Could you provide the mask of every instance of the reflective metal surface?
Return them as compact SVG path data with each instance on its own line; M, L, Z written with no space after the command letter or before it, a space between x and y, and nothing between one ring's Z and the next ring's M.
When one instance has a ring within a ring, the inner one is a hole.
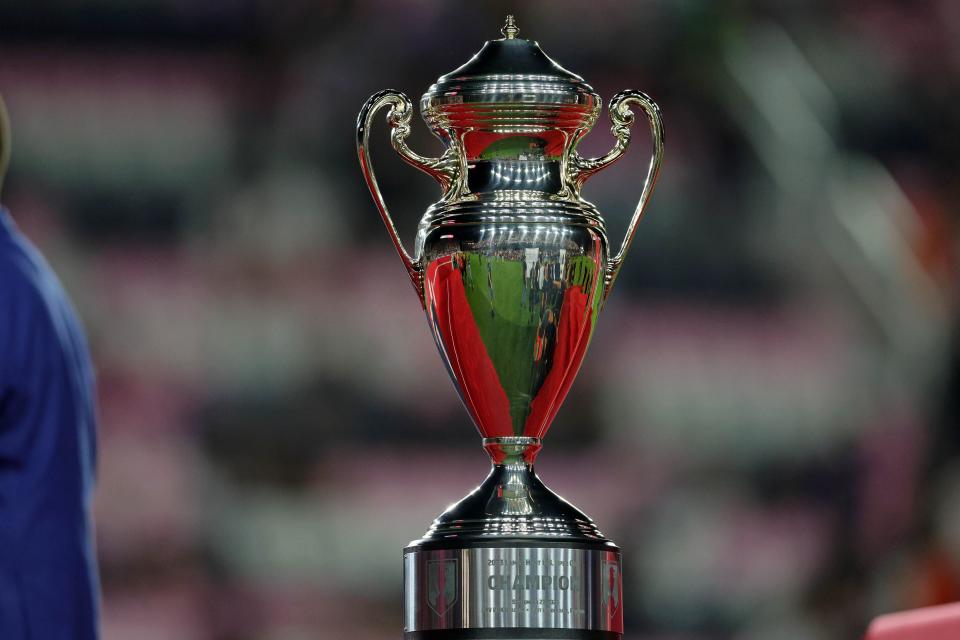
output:
M570 164L570 179L575 195L579 197L581 187L593 174L613 164L625 153L631 138L631 127L634 121L634 115L630 108L630 104L635 104L644 110L649 122L653 150L639 201L632 216L624 239L616 255L611 258L607 267L606 286L604 296L608 295L631 245L639 222L642 217L662 165L663 147L663 130L659 107L652 99L643 92L632 90L625 90L615 95L609 107L609 113L612 124L611 130L617 141L614 148L602 157L593 159L584 159L577 152L573 152Z
M523 547L480 547L407 552L404 557L405 603L405 632L448 629L575 629L604 631L619 634L623 632L622 585L620 554L614 551L548 546L527 546Z
M438 347L469 414L484 437L543 436L568 391L586 351L602 304L629 248L659 170L663 147L659 110L648 96L636 91L620 92L611 103L610 114L617 145L601 158L585 159L576 150L576 144L595 122L601 101L586 83L547 57L536 43L517 38L518 28L511 17L503 30L505 38L487 43L471 61L436 82L422 99L425 120L448 145L442 158L424 158L405 145L412 113L411 101L396 91L382 91L369 98L358 119L358 152L365 178L397 250L424 304ZM375 113L387 106L392 145L407 162L434 177L445 191L441 201L429 208L419 227L413 257L404 249L380 193L369 161L369 131ZM610 258L603 220L594 207L580 197L583 185L592 175L618 161L629 145L634 117L629 105L639 105L649 118L654 150L639 202L618 253Z
M410 546L466 546L500 540L529 540L576 541L588 543L612 550L617 548L605 538L590 518L578 509L549 490L534 472L533 463L541 447L541 439L526 437L484 438L484 446L494 463L489 475L474 491L440 515L421 539L412 542Z
M466 121L470 116L497 117L507 105L517 110L510 116L522 115L527 118L527 124L540 113L549 113L559 105L573 105L578 108L563 111L568 119L585 118L588 128L595 121L599 108L599 97L581 77L565 69L545 54L536 42L518 38L519 30L515 22L509 23L513 16L508 16L508 23L501 31L505 37L498 40L488 41L466 64L439 78L422 97L421 108L428 124L442 128Z
M388 106L387 121L392 130L391 141L393 147L405 161L435 178L446 191L458 175L455 146L451 145L441 158L427 158L412 151L406 144L413 109L410 101L404 94L390 90L384 90L373 95L366 103L358 116L357 131L357 148L363 174L382 219L416 290L420 293L422 280L417 262L409 255L398 235L381 193L370 161L369 148L369 137L373 118L383 107Z
M609 110L616 145L600 158L583 158L575 149L597 120L602 100L584 80L550 59L535 42L518 38L519 29L511 16L502 30L504 38L488 42L468 63L438 79L421 98L422 118L447 147L441 158L425 158L406 147L413 107L406 96L391 90L372 95L359 115L357 134L358 156L374 201L421 300L442 359L495 465L488 478L471 494L439 516L425 536L408 547L408 629L435 629L469 625L511 627L590 624L590 633L619 635L621 628L607 620L604 627L591 616L598 610L600 593L586 588L575 598L586 614L507 609L473 581L481 574L476 564L495 551L510 558L529 557L513 548L542 544L529 554L597 553L619 555L586 515L547 489L532 470L535 456L581 365L602 307L628 251L659 172L663 150L663 133L657 104L638 90L616 94ZM412 255L404 250L370 167L369 134L374 115L386 106L393 148L409 163L436 179L444 190L441 200L429 207L419 225ZM630 106L640 106L649 121L654 150L628 230L615 255L611 256L604 221L595 207L580 196L588 178L619 160L629 146L634 116ZM458 590L470 597L446 613L423 613L423 600L435 597L426 563L453 560L462 564ZM586 559L582 575L591 575Z
M542 437L567 393L589 343L599 309L606 259L606 239L601 229L578 224L492 222L488 224L454 224L435 227L426 232L422 257L425 305L433 334L467 409L484 437L519 436Z

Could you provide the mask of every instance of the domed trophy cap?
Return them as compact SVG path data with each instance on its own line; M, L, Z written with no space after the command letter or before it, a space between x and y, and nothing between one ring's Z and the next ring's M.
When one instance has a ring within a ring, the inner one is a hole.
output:
M595 110L599 108L600 98L582 77L566 69L547 55L535 41L518 37L519 31L513 16L507 16L506 23L501 31L504 37L489 41L465 64L439 78L422 97L421 108L428 123L433 127L449 105L465 105L497 103L507 103L531 105L579 105L588 115L591 125L596 116Z

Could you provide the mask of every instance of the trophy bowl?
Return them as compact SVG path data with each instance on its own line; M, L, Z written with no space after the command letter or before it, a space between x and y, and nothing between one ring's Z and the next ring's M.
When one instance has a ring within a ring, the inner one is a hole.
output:
M412 640L475 638L620 639L623 632L621 555L587 515L545 487L532 468L543 438L578 372L600 312L620 269L657 178L663 151L663 135L658 106L641 91L620 91L608 106L616 146L600 158L583 158L575 149L600 116L601 99L586 82L547 57L536 42L522 39L511 15L498 40L488 41L468 63L439 78L421 98L423 120L446 146L441 158L422 157L406 145L414 107L406 96L390 89L373 94L360 112L357 128L358 157L371 194L423 306L441 357L492 461L492 471L479 487L438 517L423 536L404 549L405 639ZM379 190L369 157L369 133L375 115L385 108L392 146L405 161L438 180L444 194L420 220L412 256L403 246ZM638 203L621 246L611 257L603 217L580 193L589 177L619 160L629 145L634 117L631 105L641 108L649 120L654 149Z

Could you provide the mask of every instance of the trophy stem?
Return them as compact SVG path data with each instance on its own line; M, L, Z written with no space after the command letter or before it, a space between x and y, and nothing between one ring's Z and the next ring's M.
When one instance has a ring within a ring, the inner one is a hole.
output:
M534 514L534 504L531 489L536 478L533 468L533 463L542 446L540 438L532 437L502 437L498 438L485 438L483 444L494 465L491 477L495 479L496 488L490 495L486 509L487 513L496 514L500 516L528 516Z
M535 459L542 447L541 439L534 437L495 437L483 439L483 445L494 465L504 465L508 466L522 464L532 467Z

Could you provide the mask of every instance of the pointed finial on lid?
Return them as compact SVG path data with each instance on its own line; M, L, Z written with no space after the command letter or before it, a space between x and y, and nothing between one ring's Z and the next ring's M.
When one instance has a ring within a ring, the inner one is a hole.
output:
M519 29L516 25L515 19L513 15L507 15L505 24L501 31L502 34L508 39L513 39L519 34Z

